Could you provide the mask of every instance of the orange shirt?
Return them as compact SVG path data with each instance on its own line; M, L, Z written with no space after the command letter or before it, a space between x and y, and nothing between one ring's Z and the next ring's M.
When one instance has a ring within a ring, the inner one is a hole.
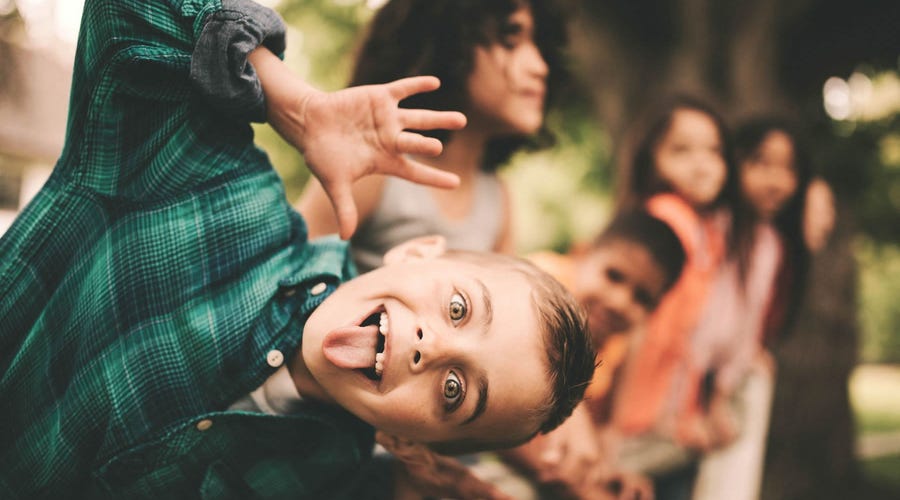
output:
M652 430L667 415L674 415L678 410L674 402L683 400L674 393L689 389L683 385L686 381L690 360L690 336L696 326L716 270L724 255L724 233L713 221L702 218L690 205L674 194L660 194L649 199L645 206L651 214L667 223L674 231L684 247L686 258L680 278L663 298L647 322L644 338L637 347L623 374L613 410L613 423L625 434L638 434Z

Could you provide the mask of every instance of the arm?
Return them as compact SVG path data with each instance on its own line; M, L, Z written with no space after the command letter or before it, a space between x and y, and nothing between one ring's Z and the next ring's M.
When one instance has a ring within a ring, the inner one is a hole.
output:
M821 177L816 177L810 183L807 189L803 217L803 236L808 249L813 253L817 252L825 246L834 228L836 216L834 195L829 185Z
M331 93L319 92L290 71L278 57L263 46L250 53L249 59L259 76L265 98L269 122L280 135L302 153L313 174L317 177L335 210L341 237L348 238L356 228L358 215L351 188L354 181L370 174L395 175L418 183L448 188L457 186L457 176L412 160L408 155L437 156L443 149L439 140L410 132L405 129L428 130L437 128L456 129L465 126L465 118L461 113L398 108L399 101L413 94L435 90L440 84L435 77L412 77L381 85L370 85L350 88Z
M427 463L406 463L399 461L394 462L395 499L410 498L434 497L443 498L474 498L496 500L511 500L511 498L492 484L484 481L473 474L469 468L454 458L435 454L432 460Z
M508 500L509 497L493 485L478 478L464 465L454 458L437 454L422 444L409 441L377 430L375 440L394 456L392 471L394 489L394 498L401 500L411 498L431 497L472 498L500 500Z
M569 496L579 491L589 491L592 487L592 471L606 468L595 434L595 425L587 408L583 403L576 407L571 417L549 434L538 436L522 446L501 453L505 459L529 471L538 483L555 486L559 493Z

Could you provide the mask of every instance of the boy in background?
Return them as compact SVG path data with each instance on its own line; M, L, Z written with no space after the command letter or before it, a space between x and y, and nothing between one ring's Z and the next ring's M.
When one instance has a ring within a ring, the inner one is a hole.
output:
M423 77L323 94L289 72L276 55L284 49L284 27L275 12L245 0L152 1L86 0L76 59L66 146L50 179L0 241L0 394L6 403L0 411L0 498L111 498L337 498L344 480L370 454L375 428L388 446L401 446L408 456L509 446L556 427L572 410L593 370L589 339L576 304L555 281L526 263L510 258L445 252L441 239L416 240L397 247L385 268L355 279L345 243L335 239L309 242L304 222L285 200L283 186L264 153L254 146L248 121L267 119L284 138L299 149L333 201L345 238L355 228L355 209L349 196L351 182L371 172L452 188L456 178L407 159L409 154L439 154L440 142L406 130L462 127L461 114L397 108L400 99L438 87L435 78Z
M580 498L652 498L652 487L645 478L617 469L615 456L616 440L615 431L609 427L610 408L617 375L629 352L629 345L640 341L639 329L665 293L678 280L684 260L684 251L677 237L665 223L640 210L619 213L589 246L566 255L544 252L532 255L531 260L561 281L587 311L589 328L597 351L596 359L598 366L583 403L577 407L571 419L554 432L534 439L525 445L502 453L506 460L536 479L538 490L556 496Z

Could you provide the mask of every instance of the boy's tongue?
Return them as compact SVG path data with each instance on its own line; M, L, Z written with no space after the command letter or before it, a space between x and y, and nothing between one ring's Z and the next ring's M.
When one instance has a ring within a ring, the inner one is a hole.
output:
M337 367L351 369L374 367L375 360L375 352L377 344L378 328L377 324L368 326L351 326L333 330L326 335L323 341L323 351L325 358Z

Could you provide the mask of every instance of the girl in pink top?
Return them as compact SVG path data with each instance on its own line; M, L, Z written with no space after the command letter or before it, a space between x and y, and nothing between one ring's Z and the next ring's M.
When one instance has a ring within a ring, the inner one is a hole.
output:
M752 219L753 231L738 245L737 262L730 262L723 275L742 286L742 295L733 300L737 323L729 331L740 333L730 339L732 344L725 349L732 357L718 364L711 404L711 427L714 439L727 443L735 436L737 429L727 417L726 402L748 369L748 365L760 354L764 340L771 340L792 318L800 298L808 264L809 252L803 240L802 226L805 194L810 181L810 161L791 126L776 119L757 119L742 125L735 135L736 158L739 169L741 198ZM711 312L722 310L710 302Z
M782 256L772 302L764 324L762 341L769 347L790 325L804 290L811 249L810 242L806 240L806 216L807 194L814 182L812 163L802 138L791 123L777 118L758 118L746 122L739 127L735 135L736 155L740 168L741 194L756 221L773 229L778 240Z
M693 359L692 336L698 326L718 271L727 254L733 254L747 227L746 218L738 203L737 176L730 158L730 145L725 125L717 113L704 103L688 97L677 97L664 106L659 107L637 146L627 181L623 205L644 204L650 213L668 223L680 238L687 257L681 278L665 297L649 320L643 338L629 362L616 398L613 417L616 427L625 435L656 435L688 447L696 447L697 440L690 417L700 402L698 370Z
M705 416L711 446L735 442L702 462L693 495L694 500L729 498L738 500L758 498L761 484L765 446L775 375L772 362L764 347L765 339L770 341L790 323L801 297L809 256L803 230L805 199L810 179L810 162L797 134L788 123L772 118L762 118L747 122L738 128L735 138L735 153L739 172L741 199L751 218L753 230L738 246L737 257L724 265L717 284L727 288L719 293L713 291L702 323L694 337L698 366L708 368L714 375L708 411ZM728 290L740 289L738 295Z

